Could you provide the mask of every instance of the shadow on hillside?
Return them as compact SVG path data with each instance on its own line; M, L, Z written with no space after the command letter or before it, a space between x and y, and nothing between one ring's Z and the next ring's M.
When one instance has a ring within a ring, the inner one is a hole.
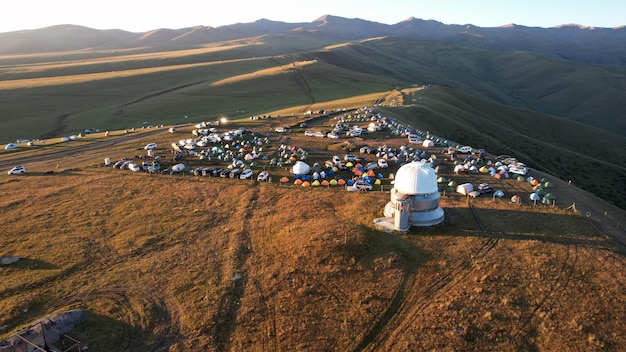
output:
M59 266L39 259L27 258L20 258L19 261L7 266L9 267L22 269L51 270L59 269Z
M489 209L485 208L473 209L474 213L469 208L452 208L446 210L446 218L442 224L429 228L412 228L409 235L428 235L437 236L491 238L519 241L539 241L549 243L590 247L609 250L626 258L626 247L616 239L602 232L589 220L576 214L556 213L546 212L542 213L518 210Z

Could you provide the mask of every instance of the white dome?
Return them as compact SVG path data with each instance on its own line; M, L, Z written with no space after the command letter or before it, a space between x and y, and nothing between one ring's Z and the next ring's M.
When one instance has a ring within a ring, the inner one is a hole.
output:
M427 164L419 162L411 162L400 167L396 174L394 187L396 188L398 192L409 195L428 194L438 192L437 181L437 177L434 169Z
M302 161L297 161L292 168L292 173L294 174L305 175L309 173L310 171L310 166Z

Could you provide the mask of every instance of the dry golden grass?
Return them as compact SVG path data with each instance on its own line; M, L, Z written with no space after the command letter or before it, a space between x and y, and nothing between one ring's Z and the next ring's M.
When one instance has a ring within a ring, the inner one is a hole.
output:
M626 327L621 319L626 313L624 249L585 218L564 209L526 204L520 206L489 198L468 199L449 193L441 198L447 219L436 227L412 229L408 234L386 234L373 229L373 219L379 217L389 195L383 192L355 193L336 188L312 188L188 175L150 175L94 166L106 155L112 158L141 154L142 146L151 141L164 146L189 134L183 127L174 134L162 133L120 143L109 150L95 151L97 159L70 154L55 174L43 175L49 164L37 164L28 175L17 177L0 176L0 256L22 256L22 261L0 268L0 334L5 337L43 315L72 308L87 309L90 317L70 333L93 351L239 351L296 350L319 351L496 350L621 350L626 348ZM315 141L317 162L333 154L336 141L313 140L290 134L286 137L306 148ZM528 191L526 184L505 180L493 184L510 192ZM470 180L471 175L461 175L456 181ZM285 171L272 168L273 175Z

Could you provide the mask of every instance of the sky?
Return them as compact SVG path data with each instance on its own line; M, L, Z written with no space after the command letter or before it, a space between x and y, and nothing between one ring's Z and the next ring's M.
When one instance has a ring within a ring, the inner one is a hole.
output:
M170 1L144 0L3 0L0 16L0 32L40 28L62 24L79 25L97 29L119 29L135 32L142 32L162 28L177 29L200 25L214 27L238 23L253 22L261 18L284 22L311 22L325 14L349 18L356 18L393 25L410 17L427 20L434 20L448 24L471 24L483 27L496 27L512 23L535 27L552 27L562 24L578 24L591 27L616 27L626 25L626 1L622 0L384 0L222 0L176 0Z

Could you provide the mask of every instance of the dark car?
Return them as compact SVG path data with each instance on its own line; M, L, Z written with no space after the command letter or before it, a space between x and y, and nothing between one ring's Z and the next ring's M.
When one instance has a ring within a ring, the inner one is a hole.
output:
M484 194L493 192L493 187L486 183L482 183L480 184L479 184L477 189L480 193Z
M224 169L220 172L219 176L223 178L225 178L229 177L229 175L231 171L228 169Z
M240 169L234 169L230 172L229 177L232 178L236 178L238 179L242 172Z

